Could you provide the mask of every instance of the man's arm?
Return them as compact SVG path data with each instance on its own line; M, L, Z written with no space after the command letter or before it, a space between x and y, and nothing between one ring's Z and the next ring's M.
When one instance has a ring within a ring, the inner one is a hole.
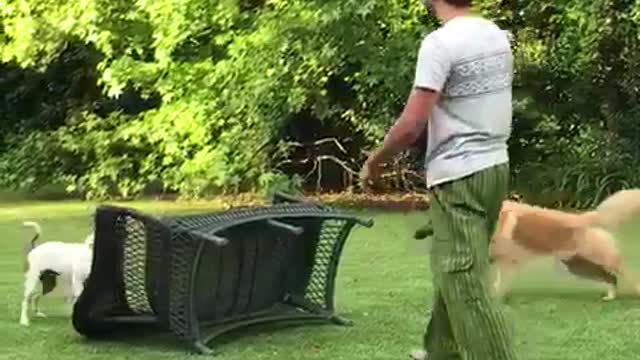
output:
M383 146L370 156L368 161L372 164L380 164L397 154L407 149L417 140L421 133L425 128L430 115L439 97L439 93L432 89L416 87L411 93L401 115L396 121L385 137Z
M383 146L372 154L367 161L368 165L378 165L411 146L419 137L424 130L435 105L438 101L440 93L447 79L451 66L449 55L433 33L425 38L419 50L416 68L414 87L409 97L402 114L396 121L385 137Z

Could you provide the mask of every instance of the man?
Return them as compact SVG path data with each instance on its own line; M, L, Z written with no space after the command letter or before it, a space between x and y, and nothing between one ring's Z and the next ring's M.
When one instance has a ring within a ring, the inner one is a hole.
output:
M507 144L511 129L513 60L508 34L491 22L471 14L471 0L433 0L425 4L444 24L425 37L419 51L414 86L403 112L386 136L382 147L369 156L360 175L365 184L377 180L380 164L410 146L423 131L427 130L428 142L425 160L427 184L431 190L431 217L434 233L431 254L431 266L434 277L435 299L424 339L424 350L413 352L412 359L429 359L510 360L516 357L510 328L496 299L490 293L488 248L491 234L496 223L501 202L507 194L509 172Z

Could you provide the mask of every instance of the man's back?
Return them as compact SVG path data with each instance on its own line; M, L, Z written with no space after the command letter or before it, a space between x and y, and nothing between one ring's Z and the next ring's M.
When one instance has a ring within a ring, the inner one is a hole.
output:
M433 111L428 127L428 145L425 162L428 182L430 186L461 178L495 165L508 162L507 141L510 135L512 115L512 95L511 91L513 63L508 34L489 21L478 17L465 16L452 19L439 29L428 35L422 43L416 74L416 87L441 91L440 99Z

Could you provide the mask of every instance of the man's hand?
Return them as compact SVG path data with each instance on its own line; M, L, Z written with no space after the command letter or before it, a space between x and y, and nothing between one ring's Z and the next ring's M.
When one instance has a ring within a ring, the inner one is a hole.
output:
M370 188L375 185L378 181L380 177L380 164L375 161L374 154L372 154L365 162L361 171L360 176L363 188L366 189Z
M379 180L380 174L380 165L388 160L395 155L408 148L417 140L424 131L429 116L440 95L437 92L427 89L413 89L402 114L397 120L385 137L383 146L375 151L369 156L362 169L360 176L364 188L372 186Z

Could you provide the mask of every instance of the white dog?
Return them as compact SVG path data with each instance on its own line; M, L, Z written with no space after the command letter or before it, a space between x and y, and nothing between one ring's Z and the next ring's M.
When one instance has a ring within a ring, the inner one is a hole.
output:
M65 297L68 304L72 305L81 293L84 287L84 282L88 276L91 268L93 250L92 250L94 238L93 234L88 235L84 243L47 242L39 246L35 244L41 234L41 228L36 222L24 222L23 225L35 229L35 234L26 247L24 269L25 273L24 294L21 311L20 324L28 326L30 322L28 314L28 308L31 302L37 316L42 317L46 316L39 310L38 303L39 298L50 292L55 288L58 276L62 280ZM42 294L37 293L38 282L42 282Z

